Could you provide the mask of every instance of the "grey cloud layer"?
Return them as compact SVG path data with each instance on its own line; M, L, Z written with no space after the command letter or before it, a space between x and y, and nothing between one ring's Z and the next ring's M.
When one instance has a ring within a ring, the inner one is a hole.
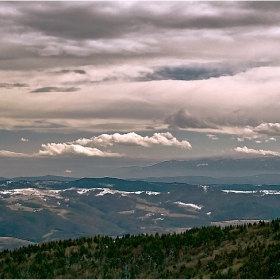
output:
M72 73L80 74L83 75L87 73L83 70L73 70L63 69L61 70L53 73L63 74Z
M187 111L183 109L180 109L176 114L166 116L165 121L165 123L169 125L170 128L210 128L217 129L218 127L214 124L211 123L206 120L203 119L198 116L192 115Z
M254 135L256 139L260 135L269 135L273 136L280 135L280 123L262 123L262 119L258 115L253 116L253 114L245 116L247 115L245 113L239 114L234 114L240 112L240 110L229 112L226 116L223 112L220 116L215 112L211 115L210 113L206 114L200 109L198 113L191 113L186 109L181 108L173 114L167 115L165 116L164 123L168 125L169 128L178 129L213 129L217 131L223 127L227 126L232 127L245 127L240 134L249 139L253 139Z
M72 56L77 56L80 62L87 63L90 56L92 63L104 63L122 60L128 61L143 57L149 59L167 56L174 58L179 55L187 59L207 57L211 60L220 52L222 57L227 52L230 44L236 41L251 44L247 40L251 31L261 28L276 27L279 23L278 15L280 7L279 3L269 4L259 4L255 2L248 4L241 2L198 2L161 2L159 6L157 2L52 2L52 6L47 2L1 2L0 6L2 11L0 21L2 42L1 47L1 54L4 53L3 59L10 60L10 67L13 67L14 59L28 59L29 66L46 67L50 63L59 65L78 65L77 60ZM173 75L172 70L168 69L159 69L158 75ZM59 61L47 61L42 58L46 56L55 56ZM239 54L241 50L239 46L231 55ZM21 68L28 62L21 61ZM205 51L205 47L210 49L208 55ZM262 9L266 9L266 13L262 13ZM250 56L255 56L254 51ZM3 60L3 65L8 66ZM214 76L220 74L214 72ZM246 53L246 48L242 50Z
M2 129L31 130L50 131L90 130L94 133L140 131L147 129L163 131L168 128L186 130L207 131L209 136L220 132L231 133L249 139L255 139L261 135L278 136L279 109L280 41L280 2L165 2L60 2L0 2L0 76L1 80L0 125Z
M13 9L22 11L19 13L9 14L19 26L25 26L33 30L42 31L48 35L68 38L73 39L87 39L114 38L141 31L141 30L146 32L152 29L182 29L186 28L193 29L215 29L257 25L268 25L275 24L276 12L280 7L279 3L267 4L260 4L253 2L249 4L236 2L219 2L219 4L208 2L199 2L161 3L159 8L157 2L133 3L95 2L72 3L54 2L50 6L48 2L42 2L34 4L18 3L9 4ZM266 13L262 13L262 9L266 9ZM199 12L202 8L206 12Z
M24 83L15 83L11 84L7 83L0 83L0 88L17 88L28 87L28 84Z
M79 88L72 87L68 88L64 87L44 87L36 89L30 92L34 93L51 92L74 92L80 90Z

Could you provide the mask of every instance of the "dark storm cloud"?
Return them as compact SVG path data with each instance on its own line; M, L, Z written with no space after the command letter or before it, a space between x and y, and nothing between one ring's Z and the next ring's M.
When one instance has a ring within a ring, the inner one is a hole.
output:
M186 129L190 128L205 129L218 129L224 126L234 127L257 126L261 121L257 115L253 117L247 117L243 114L237 115L233 112L227 112L227 115L220 117L215 117L208 112L208 117L205 117L199 114L192 114L187 110L182 108L173 114L165 116L164 123L168 125L169 128L174 129ZM257 127L261 129L260 125Z
M275 24L280 6L279 2L272 7L269 13L262 13L257 3L253 2L246 8L242 2L219 2L219 5L208 2L179 2L173 4L167 3L161 3L161 12L149 8L156 3L150 2L124 4L120 2L84 2L79 4L70 2L52 2L52 6L48 2L28 3L17 3L10 4L16 9L20 9L21 13L12 14L12 19L19 27L42 32L47 35L75 39L90 39L113 38L120 37L137 32L148 32L155 29L216 29L258 25L266 25ZM196 7L202 9L209 9L216 8L219 13L201 13L194 15L188 11ZM232 14L232 10L237 11Z
M187 111L183 109L180 109L176 114L166 116L165 120L165 124L168 124L170 129L171 128L173 129L178 128L212 128L217 129L218 127L214 124L198 116L193 115L191 114Z
M47 35L75 39L85 39L89 38L93 39L104 38L110 38L117 37L124 32L126 33L129 30L133 30L133 16L128 14L123 14L121 7L122 6L115 3L105 3L87 2L76 4L78 3L52 2L52 6L47 2L40 2L40 3L29 5L24 5L17 3L13 6L20 8L22 13L14 17L16 24L35 30L42 32ZM130 18L130 22L126 21Z
M71 87L70 88L64 87L44 87L36 89L30 92L35 93L52 92L74 92L80 90L79 88Z
M25 83L16 83L12 84L6 83L0 83L0 88L4 87L5 88L17 88L28 87L29 85Z
M244 9L254 11L270 12L274 13L275 11L279 10L280 6L280 2L278 1L245 1L239 3L240 7L241 7Z
M92 65L122 63L138 59L161 58L166 56L187 58L191 57L200 57L206 59L220 60L219 54L225 59L224 52L229 46L223 47L225 43L222 38L212 37L212 33L219 32L237 41L235 37L253 29L261 27L266 28L279 24L279 15L280 6L279 2L272 5L255 2L206 2L202 1L170 2L139 2L78 2L72 1L50 2L12 2L0 2L0 34L1 38L0 55L0 69L22 70L39 68L58 67L68 70L70 68L88 64ZM147 76L146 79L159 78L176 75L175 69L158 69L154 77ZM207 79L210 74L204 73L205 69L195 69L196 73L190 73L192 69L184 69L188 77L200 75ZM186 39L182 46L168 43L181 37ZM193 31L208 32L207 37L200 33L195 35L193 42L189 37ZM215 40L215 47L209 46L209 50L203 45ZM221 70L217 69L212 72L213 77L219 76ZM193 46L197 40L201 40L200 44ZM220 74L231 74L230 70L226 72ZM238 38L239 46L243 42ZM209 55L212 51L216 57ZM265 9L265 13L261 11L263 6ZM237 49L236 56L241 51ZM246 40L245 35L241 40Z

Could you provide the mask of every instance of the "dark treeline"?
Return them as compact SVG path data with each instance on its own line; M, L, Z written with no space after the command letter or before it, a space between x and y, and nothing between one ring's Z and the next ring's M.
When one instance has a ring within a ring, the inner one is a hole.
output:
M209 227L195 228L179 234L131 235L127 234L121 237L113 238L106 236L97 236L48 242L19 248L12 251L6 250L0 253L0 278L7 278L174 278L280 278L280 234L279 229L280 219L268 223L262 222L244 225L222 227Z

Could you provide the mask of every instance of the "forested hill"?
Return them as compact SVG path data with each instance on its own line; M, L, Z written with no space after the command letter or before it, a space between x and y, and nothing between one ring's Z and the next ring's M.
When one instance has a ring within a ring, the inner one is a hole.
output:
M128 234L121 237L113 238L106 236L82 237L82 238L48 242L37 245L31 245L11 251L6 250L0 253L0 278L280 278L280 234L279 230L280 220L278 219L268 223L262 222L252 224L224 227L209 227L195 228L179 234L145 235L132 236Z

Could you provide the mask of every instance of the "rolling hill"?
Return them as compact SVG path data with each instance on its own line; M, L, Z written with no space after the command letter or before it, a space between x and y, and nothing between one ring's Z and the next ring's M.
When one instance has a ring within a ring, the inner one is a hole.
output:
M78 278L82 279L89 278L126 278L159 279L170 278L177 279L200 278L219 278L264 279L280 277L280 268L279 264L280 248L279 219L268 223L261 221L252 224L223 227L210 227L194 228L178 234L131 235L127 234L123 236L114 238L106 236L99 236L83 237L76 239L69 239L42 243L38 245L30 245L11 251L6 250L0 253L0 278Z
M0 209L1 213L0 226L0 237L12 237L37 243L46 241L85 236L91 236L97 234L112 236L131 234L145 234L181 232L192 227L208 226L226 221L233 223L237 221L254 221L275 219L280 216L279 203L280 185L225 184L209 185L195 185L180 183L149 182L137 180L126 180L111 178L86 178L73 181L15 181L7 180L0 182ZM2 243L2 249L6 248Z

